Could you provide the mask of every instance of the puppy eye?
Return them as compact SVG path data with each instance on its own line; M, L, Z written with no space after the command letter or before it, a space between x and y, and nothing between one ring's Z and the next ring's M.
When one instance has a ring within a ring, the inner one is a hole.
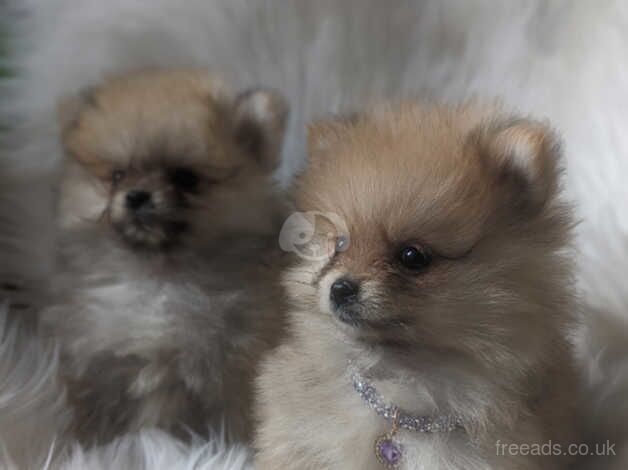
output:
M181 190L186 191L194 191L198 186L200 179L196 172L188 168L182 167L176 167L170 171L169 176L170 182L176 187Z
M431 264L432 258L431 253L413 246L406 246L401 249L398 254L398 259L402 266L409 270L417 272L422 270Z
M111 174L111 180L113 184L117 184L118 183L124 178L125 174L126 173L122 170L116 169Z

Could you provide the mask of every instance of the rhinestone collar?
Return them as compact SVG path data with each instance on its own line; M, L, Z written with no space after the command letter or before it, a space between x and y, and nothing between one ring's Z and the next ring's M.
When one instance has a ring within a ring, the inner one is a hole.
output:
M353 371L351 377L354 388L366 404L380 416L391 422L391 430L377 438L374 446L375 456L385 469L399 469L403 460L403 446L394 438L399 429L423 433L448 433L463 428L462 421L458 417L450 415L430 416L415 415L408 413L391 403L387 403L374 386L357 371Z
M390 403L386 403L381 395L369 381L356 371L352 373L352 380L354 388L362 398L368 406L372 408L377 414L390 421L396 416L398 427L411 431L426 433L435 433L450 432L462 427L462 423L460 419L454 416L449 415L433 416L427 416L413 415L405 412L395 405Z

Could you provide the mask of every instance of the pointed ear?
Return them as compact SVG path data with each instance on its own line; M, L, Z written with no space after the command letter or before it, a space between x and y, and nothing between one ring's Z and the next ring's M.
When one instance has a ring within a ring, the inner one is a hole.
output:
M265 170L272 171L279 165L281 157L281 148L288 116L288 106L284 98L276 92L268 89L252 89L242 93L237 97L234 105L235 127L235 137L240 146L255 158Z
M93 105L95 101L95 91L91 89L86 89L79 93L74 95L65 97L59 100L57 104L57 115L62 136L64 136L77 125L81 114L87 106Z
M480 155L486 165L495 175L498 183L506 187L511 198L518 204L533 210L540 208L555 195L558 186L560 171L561 155L559 139L547 125L537 121L522 119L513 119L505 122L493 123L480 130L478 140Z

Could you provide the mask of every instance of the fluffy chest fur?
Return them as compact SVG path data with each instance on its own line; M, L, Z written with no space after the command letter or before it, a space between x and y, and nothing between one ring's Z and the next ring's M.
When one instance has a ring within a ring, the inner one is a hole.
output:
M220 426L223 418L235 438L247 437L250 394L250 381L257 360L273 343L280 323L279 292L272 278L278 267L271 259L259 259L264 241L232 240L228 248L212 247L205 252L172 254L135 253L113 240L82 235L62 240L59 256L59 274L56 278L51 305L41 314L43 328L60 342L70 400L75 407L77 432L87 440L112 437L121 431L146 426L158 426L185 435L184 426L202 434L213 426Z
M258 433L257 446L262 449L258 461L259 468L373 470L383 468L374 454L375 440L390 431L391 423L376 413L353 388L350 373L352 366L369 369L373 384L383 396L387 404L394 404L413 414L431 416L448 413L454 414L464 420L465 428L447 433L428 434L405 430L399 430L395 437L403 447L404 456L400 468L406 470L458 469L462 470L562 468L563 458L559 456L542 456L535 458L504 452L500 444L521 444L570 442L572 431L553 427L551 407L553 402L560 409L570 381L553 373L554 379L549 379L556 391L543 399L550 402L541 415L533 400L513 398L511 391L500 385L499 373L470 369L469 365L426 356L423 364L413 372L401 369L403 361L395 361L375 349L357 347L338 336L328 336L324 341L316 340L318 318L292 313L304 323L293 322L297 330L288 341L269 357L257 382L262 392L258 399L258 411L262 425ZM529 394L541 392L530 385ZM308 327L299 329L298 325L306 323ZM422 360L414 356L415 365Z

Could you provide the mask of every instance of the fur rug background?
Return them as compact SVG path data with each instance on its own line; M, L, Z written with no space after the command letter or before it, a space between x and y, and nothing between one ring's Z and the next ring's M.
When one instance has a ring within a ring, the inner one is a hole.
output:
M628 184L628 132L628 4L622 0L523 0L514 2L437 0L348 0L340 1L261 0L10 0L2 6L1 19L12 34L10 66L16 77L2 82L0 124L10 127L0 144L0 277L26 285L20 293L30 303L40 300L27 293L50 275L55 171L61 155L57 144L54 102L59 98L126 69L159 66L202 66L213 70L236 88L260 84L276 88L288 96L292 107L290 126L278 179L285 183L304 160L304 125L312 117L353 108L372 98L414 96L454 100L474 95L499 96L524 112L548 118L563 135L567 160L566 189L578 206L579 287L582 291L584 326L577 339L584 377L585 401L591 438L617 442L617 452L624 444L624 455L591 462L591 468L622 469L628 467L628 281ZM0 431L4 463L12 459L19 468L44 468L51 444L68 451L66 468L247 468L248 450L224 448L219 438L187 447L157 430L126 437L105 448L84 450L62 441L65 412L62 392L54 380L55 357L53 345L42 344L28 334L27 314L15 308L3 313L0 353ZM22 302L10 288L3 296L19 306Z

